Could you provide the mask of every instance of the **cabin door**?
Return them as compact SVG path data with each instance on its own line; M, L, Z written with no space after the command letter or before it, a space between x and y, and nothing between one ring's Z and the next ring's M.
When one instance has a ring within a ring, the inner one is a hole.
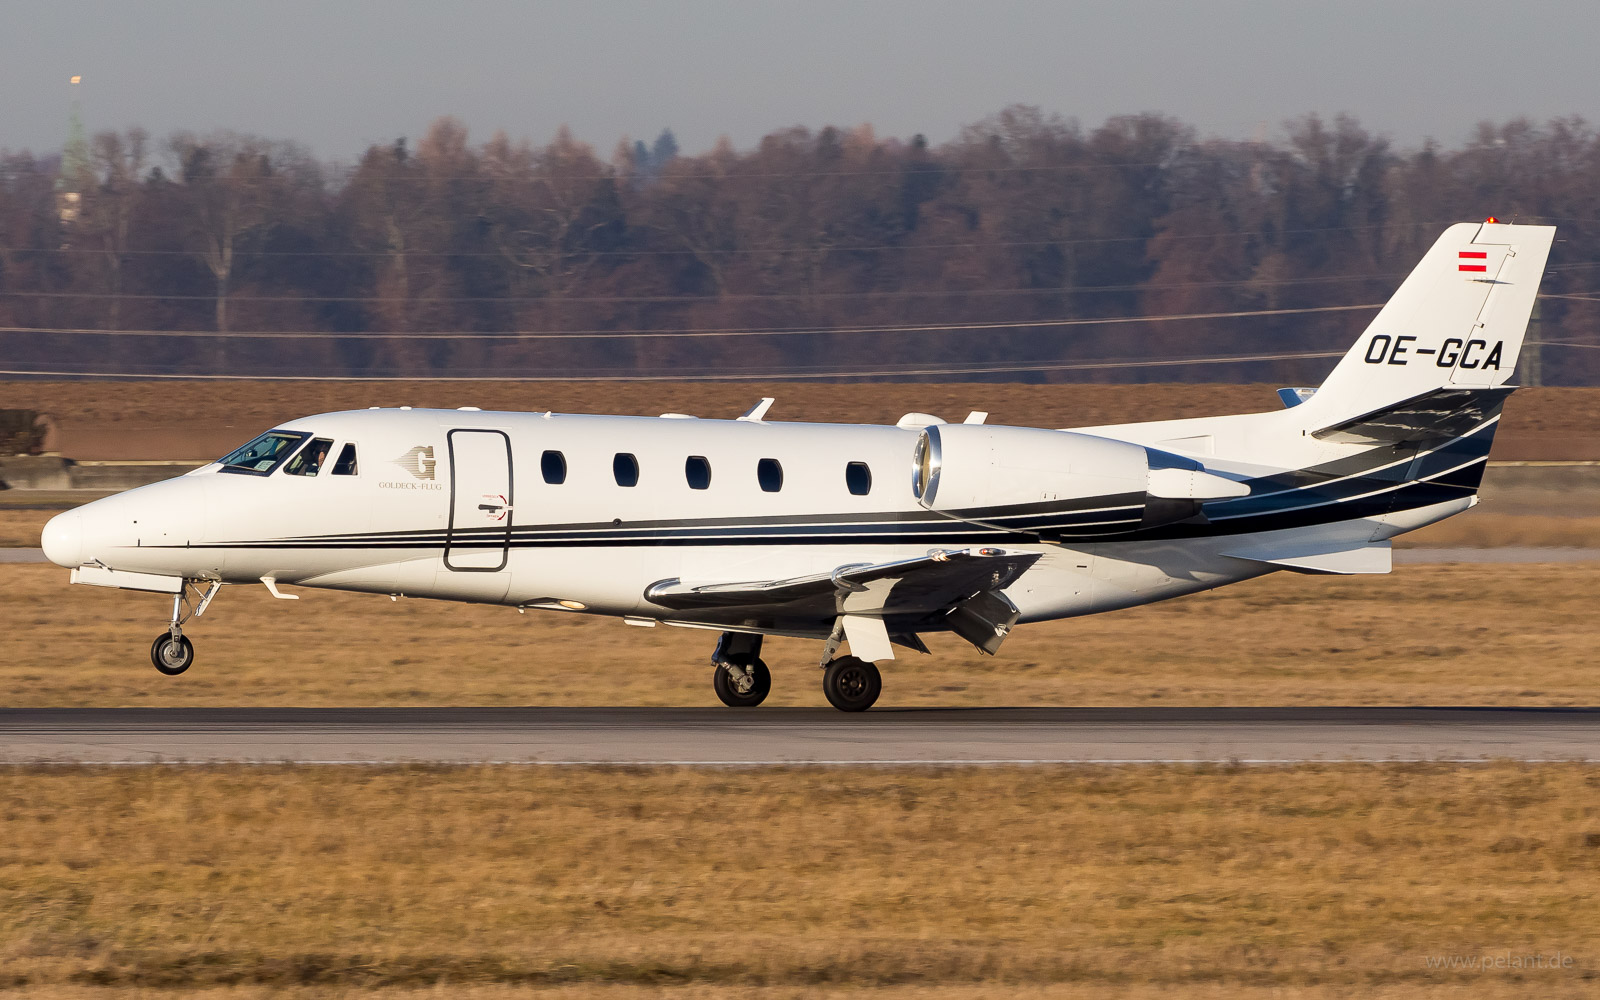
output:
M513 479L511 449L508 435L498 430L457 429L448 433L452 488L450 520L443 565L449 570L466 573L494 573L506 568L513 520Z

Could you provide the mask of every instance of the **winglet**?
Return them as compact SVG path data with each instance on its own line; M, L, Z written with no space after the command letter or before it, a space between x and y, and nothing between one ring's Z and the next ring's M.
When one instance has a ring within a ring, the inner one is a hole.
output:
M763 422L766 414L775 401L774 397L763 397L759 402L743 415L735 419L740 421L755 422Z

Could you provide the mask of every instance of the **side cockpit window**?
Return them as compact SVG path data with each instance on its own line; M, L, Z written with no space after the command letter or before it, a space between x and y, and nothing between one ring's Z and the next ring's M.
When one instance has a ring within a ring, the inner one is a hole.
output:
M273 430L259 436L220 460L221 472L262 476L270 475L311 435L301 432Z
M346 443L341 450L339 457L332 470L332 474L336 476L356 476L358 471L356 448L355 443Z
M331 439L315 438L288 462L284 470L287 475L314 477L318 475L327 461L332 447Z

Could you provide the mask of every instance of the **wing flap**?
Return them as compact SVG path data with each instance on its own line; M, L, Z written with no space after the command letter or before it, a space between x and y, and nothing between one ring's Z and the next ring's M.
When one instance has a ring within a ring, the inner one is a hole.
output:
M830 572L786 579L689 586L676 579L662 580L646 589L644 597L658 606L676 611L736 610L788 618L834 618L842 614L871 616L925 614L943 611L980 592L1005 589L1042 557L1040 553L986 547L957 550L933 550L926 556L885 563L844 565Z

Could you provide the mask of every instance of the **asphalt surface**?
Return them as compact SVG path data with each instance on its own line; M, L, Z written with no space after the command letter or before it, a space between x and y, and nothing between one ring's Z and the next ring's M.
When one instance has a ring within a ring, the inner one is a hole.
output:
M702 765L1094 763L1205 762L1575 760L1600 761L1600 708L1295 708L1120 708L879 710L853 715L827 709L443 708L0 709L0 762L163 763L257 762L360 763L698 764Z

